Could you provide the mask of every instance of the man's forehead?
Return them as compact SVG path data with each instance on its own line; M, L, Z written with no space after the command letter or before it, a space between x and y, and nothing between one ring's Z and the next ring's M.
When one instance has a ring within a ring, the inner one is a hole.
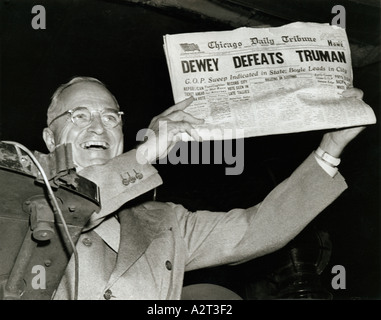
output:
M112 108L119 109L117 104L111 93L103 86L97 83L93 82L82 82L74 84L63 90L59 98L59 102L63 108L68 109L74 108L78 106L83 106L99 108Z

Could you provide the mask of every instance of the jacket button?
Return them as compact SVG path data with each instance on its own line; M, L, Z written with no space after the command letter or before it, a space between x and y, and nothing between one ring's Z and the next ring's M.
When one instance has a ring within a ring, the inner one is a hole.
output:
M170 270L172 270L172 264L168 259L165 264L167 269Z
M110 300L112 296L112 291L109 289L107 289L104 294L105 295L103 295L106 300Z
M82 240L82 243L86 246L91 246L92 244L92 240L90 238L86 237Z

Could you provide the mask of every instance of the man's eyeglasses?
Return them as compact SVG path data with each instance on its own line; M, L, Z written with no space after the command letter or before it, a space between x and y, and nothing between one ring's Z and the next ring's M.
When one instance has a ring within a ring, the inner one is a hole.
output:
M103 125L107 128L114 128L122 122L122 116L125 112L119 111L119 112L113 109L106 109L99 111L91 111L85 107L77 107L77 108L66 111L56 117L50 122L48 126L49 126L56 120L61 117L65 115L70 115L71 121L77 126L81 128L90 125L94 118L92 114L96 112L99 113Z

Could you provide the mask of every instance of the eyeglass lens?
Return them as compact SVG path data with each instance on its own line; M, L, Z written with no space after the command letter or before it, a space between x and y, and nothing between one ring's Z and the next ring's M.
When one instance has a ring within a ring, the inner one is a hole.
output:
M74 109L72 113L71 114L71 118L74 124L80 127L84 127L90 124L93 120L93 113L88 110L88 109L83 107L79 107L79 108ZM99 112L101 117L102 124L106 127L111 127L111 128L116 126L120 123L121 119L120 113L119 115L117 111L111 110L103 110Z

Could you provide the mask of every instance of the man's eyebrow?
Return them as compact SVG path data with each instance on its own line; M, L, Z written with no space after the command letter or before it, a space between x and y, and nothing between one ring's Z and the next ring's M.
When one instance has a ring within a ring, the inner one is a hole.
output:
M95 109L95 111L104 111L102 110L107 111L105 110L110 111L117 112L115 113L121 112L120 108L107 107L101 106L101 109ZM71 110L72 111L78 108L83 108L88 109L91 113L91 111L87 106L79 105L73 108L70 108L67 112Z

